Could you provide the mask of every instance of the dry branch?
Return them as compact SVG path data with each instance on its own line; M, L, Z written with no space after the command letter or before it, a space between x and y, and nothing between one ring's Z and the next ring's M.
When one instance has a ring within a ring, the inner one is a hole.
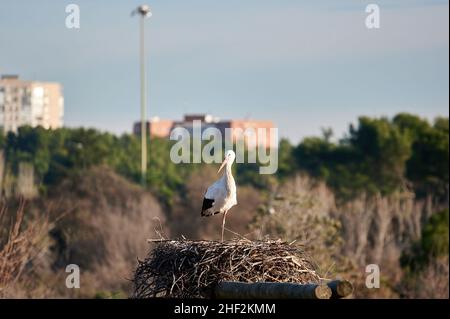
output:
M14 219L12 221L7 234L6 242L0 245L0 298L3 295L8 287L19 279L27 265L42 252L42 244L50 226L50 223L47 215L27 224L24 222L25 208L25 201L21 200ZM0 222L6 213L6 206L0 209Z

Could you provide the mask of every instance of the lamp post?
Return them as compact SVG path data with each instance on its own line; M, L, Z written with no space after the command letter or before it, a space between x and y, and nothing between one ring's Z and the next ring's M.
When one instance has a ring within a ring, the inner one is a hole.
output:
M145 60L145 23L144 25L145 18L150 17L152 14L148 5L141 5L132 12L132 16L139 14L140 16L140 87L141 121L141 182L144 186L146 181L147 163L147 147L146 112L146 83Z

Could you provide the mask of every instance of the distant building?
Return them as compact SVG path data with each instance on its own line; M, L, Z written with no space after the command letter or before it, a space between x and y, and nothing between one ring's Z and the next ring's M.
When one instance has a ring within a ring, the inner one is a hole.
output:
M63 126L64 102L62 92L62 86L58 83L30 81L21 80L15 75L3 75L0 80L0 125L4 132L12 131L16 132L19 126L28 125L34 127L41 126L47 129L55 129Z
M194 121L200 121L202 126L202 132L210 127L214 127L220 130L222 137L225 137L225 129L232 129L232 133L231 137L233 142L246 138L243 134L247 128L254 129L256 133L258 129L262 129L265 134L265 138L259 141L257 135L254 142L267 148L271 146L270 133L270 129L275 127L272 121L248 120L221 120L210 115L200 114L187 114L181 121L165 120L157 118L153 118L146 123L146 128L152 137L169 138L171 131L175 128L182 127L192 133ZM140 136L141 128L141 122L135 122L133 129L133 133Z

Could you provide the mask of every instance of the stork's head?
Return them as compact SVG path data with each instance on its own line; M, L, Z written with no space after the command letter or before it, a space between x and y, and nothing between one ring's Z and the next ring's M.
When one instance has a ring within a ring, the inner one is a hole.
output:
M230 166L234 161L236 156L234 151L232 150L227 150L225 153L225 157L223 162L218 171L218 174L228 162Z

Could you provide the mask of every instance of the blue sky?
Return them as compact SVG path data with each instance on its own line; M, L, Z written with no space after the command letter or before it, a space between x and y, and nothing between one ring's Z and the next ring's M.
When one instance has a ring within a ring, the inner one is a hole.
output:
M202 0L148 0L154 14L147 22L149 89L148 110L149 116L178 119L185 113L206 112L224 118L272 119L279 128L280 135L297 142L304 136L320 134L321 127L332 127L339 138L346 131L350 122L355 122L359 115L389 116L401 111L412 112L431 119L438 115L448 116L449 82L448 1L377 1L343 0L339 1L247 0L210 1ZM61 82L65 89L65 125L94 127L116 133L130 132L134 121L139 118L138 20L129 14L141 1L98 0L82 1L48 1L2 0L0 4L0 73L15 73L25 79ZM365 5L376 2L381 8L381 29L371 31L365 27ZM65 6L70 3L79 4L81 12L81 29L70 30L65 27Z

